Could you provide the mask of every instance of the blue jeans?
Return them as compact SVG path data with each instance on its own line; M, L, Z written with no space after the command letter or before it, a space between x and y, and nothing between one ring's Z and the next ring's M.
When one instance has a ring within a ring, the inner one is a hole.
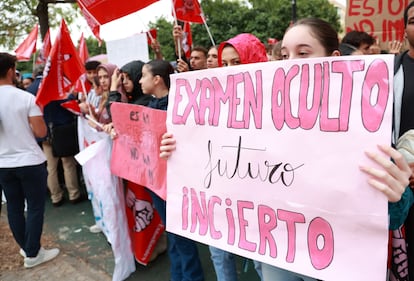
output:
M211 254L211 259L213 263L217 279L217 281L237 281L238 279L235 256L234 254L212 246L208 246ZM262 280L261 263L257 261L253 260L254 266L257 273L261 281Z
M41 246L40 241L43 228L45 205L47 186L47 176L46 163L38 165L13 168L0 168L0 183L4 191L6 197L8 218L10 228L16 241L25 252L27 257L36 257ZM25 218L24 209L25 198L27 202L27 218Z
M235 261L234 254L212 246L208 246L211 254L211 259L213 263L217 279L217 281L237 281L238 278Z
M264 263L262 263L262 267L263 281L315 281L318 280L307 276L296 273L280 268Z
M168 251L171 267L171 281L204 281L204 275L200 259L199 258L197 244L193 240L171 233L167 232L168 246ZM147 189L151 195L155 208L159 214L164 225L166 225L166 202L159 197L153 192L151 190Z

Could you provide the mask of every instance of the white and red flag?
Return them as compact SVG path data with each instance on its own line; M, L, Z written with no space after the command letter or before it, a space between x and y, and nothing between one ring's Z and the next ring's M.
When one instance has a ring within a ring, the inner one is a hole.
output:
M100 25L104 24L127 15L135 12L150 5L151 4L156 2L159 0L150 0L128 1L121 1L122 3L118 0L78 0L79 6L84 7L93 17Z
M202 11L199 2L196 0L174 0L174 6L176 17L178 20L188 22L200 23L204 23Z
M184 53L187 58L190 58L191 54L192 44L192 38L191 27L189 22L184 22L183 31L183 35L182 44Z
M71 39L69 31L63 18L60 26L60 30L57 35L46 63L42 81L36 98L36 103L42 108L51 101L56 100L61 100L66 98L67 94L70 89L85 70L83 64Z
M27 38L15 49L16 56L18 61L29 61L32 55L32 54L36 52L36 46L38 34L38 30L39 28L37 24L36 25L29 34Z
M45 64L48 57L52 46L50 36L50 32L49 28L43 40L43 44L41 49L39 55L36 60L36 64Z

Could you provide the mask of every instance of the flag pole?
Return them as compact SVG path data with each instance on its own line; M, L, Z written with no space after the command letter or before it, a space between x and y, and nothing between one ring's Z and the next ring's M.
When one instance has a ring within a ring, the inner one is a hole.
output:
M174 0L171 0L172 6L172 11L174 19L175 25L179 25L178 24L177 18L175 10ZM180 37L179 39L178 37L177 42L178 58L181 59L181 46Z
M206 21L204 15L203 11L201 15L204 25L205 26L208 33L210 39L212 43L212 47L213 46L215 47L216 45L211 33Z
M36 59L36 53L33 53L33 57L32 68L32 74L34 72Z
M154 42L154 39L150 32L149 33L150 29L149 26L142 21L141 17L137 14L136 15L138 19L147 31L146 32L149 37L150 37L152 43L153 40Z

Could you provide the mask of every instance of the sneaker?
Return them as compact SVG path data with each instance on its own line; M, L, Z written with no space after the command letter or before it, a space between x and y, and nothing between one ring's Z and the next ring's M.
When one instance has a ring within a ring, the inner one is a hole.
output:
M55 248L47 250L42 247L39 250L38 255L35 257L28 257L24 258L24 267L27 268L31 268L46 262L55 258L59 253L59 249Z
M102 232L102 229L97 225L95 224L89 227L89 231L92 233L98 233Z
M22 257L26 258L26 254L24 250L21 248L19 252L19 253Z

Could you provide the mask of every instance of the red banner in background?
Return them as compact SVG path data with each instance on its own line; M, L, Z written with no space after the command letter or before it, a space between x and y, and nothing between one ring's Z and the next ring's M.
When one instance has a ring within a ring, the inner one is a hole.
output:
M43 40L43 44L41 49L39 55L36 60L36 64L45 64L51 50L52 45L51 42L50 35L50 31L49 28Z
M84 7L93 17L101 25L135 12L150 5L151 4L156 2L159 0L149 0L129 1L107 0L78 0L79 6Z
M183 31L183 39L182 41L183 49L187 58L190 58L191 54L192 44L192 38L191 27L189 22L184 22Z
M204 23L201 8L199 2L196 0L174 0L174 7L176 16L178 20L183 21L198 23Z
M79 41L78 52L80 58L83 64L84 64L89 57L89 54L86 42L84 36L84 34L82 33Z
M42 83L40 85L38 93L36 97L36 103L42 108L51 101L56 100L61 100L66 98L69 90L76 81L85 71L76 49L71 39L69 31L64 20L61 21L59 33L57 35L46 64Z
M31 59L32 54L36 52L36 45L38 34L38 26L36 23L36 25L25 40L15 49L16 56L18 61L27 61Z

